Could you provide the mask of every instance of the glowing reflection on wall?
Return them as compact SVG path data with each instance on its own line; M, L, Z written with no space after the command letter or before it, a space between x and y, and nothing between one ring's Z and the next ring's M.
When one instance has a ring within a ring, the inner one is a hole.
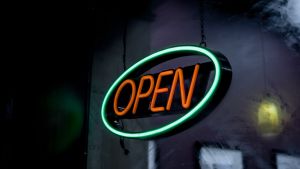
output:
M258 112L258 124L262 130L263 133L267 134L276 133L279 127L279 113L277 108L275 104L269 101L263 101L259 107Z
M266 137L273 136L274 136L280 133L282 128L281 124L282 118L282 114L281 109L279 105L276 101L269 98L267 98L260 103L258 107L257 118L258 127L263 136L268 136Z

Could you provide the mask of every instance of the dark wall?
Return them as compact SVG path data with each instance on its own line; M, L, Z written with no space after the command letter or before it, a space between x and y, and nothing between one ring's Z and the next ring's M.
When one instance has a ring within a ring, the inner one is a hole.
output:
M232 12L232 10L221 10L213 4L207 6L206 11L206 32L208 47L222 52L229 60L231 64L233 73L232 83L228 92L225 97L215 110L202 121L185 131L171 137L161 139L157 141L160 152L160 168L194 168L195 158L194 150L195 142L217 144L239 149L244 153L245 163L245 167L252 168L272 168L275 161L272 161L272 154L274 150L278 150L287 151L293 154L299 153L299 133L297 121L299 118L299 93L297 89L300 80L298 76L300 59L298 54L293 49L288 48L281 36L268 31L263 25L264 21L259 16L253 17L249 16L250 11L245 11L241 13ZM155 13L159 17L152 23L152 49L156 50L176 44L195 44L200 38L200 31L197 13L198 9L196 5L192 1L190 4L180 1L167 1L158 8ZM260 127L258 123L258 111L260 104L265 100L272 100L279 106L280 127L280 131L274 135L270 136L266 136L264 132Z
M9 8L5 13L5 44L4 53L1 58L1 84L1 112L0 116L1 132L1 168L86 168L87 116L88 94L89 93L90 51L93 43L92 32L87 32L94 29L91 24L90 12L86 7L83 11L66 7L64 2L54 2L48 3L44 2L38 3L28 2L23 4L15 3L13 9Z
M232 83L224 99L209 116L185 131L169 137L153 140L158 144L159 156L159 168L165 169L186 168L195 168L196 158L194 152L196 142L218 144L231 148L238 148L244 153L244 165L248 168L256 168L267 169L273 167L272 153L276 150L280 150L295 154L300 152L299 142L300 136L297 121L299 117L299 102L300 94L298 88L300 83L299 72L300 56L296 51L288 47L281 35L268 30L265 24L265 18L261 18L252 7L257 1L207 1L205 11L205 31L208 47L221 52L229 59L233 72ZM123 19L117 19L112 25L117 24L110 30L114 30L113 35L109 30L104 41L99 35L93 59L89 133L88 168L146 168L148 151L146 151L147 141L124 140L131 152L129 155L124 155L119 143L119 138L106 130L101 121L99 112L103 98L109 87L122 72L123 40L124 32L122 28ZM141 14L137 17L130 16L128 20L126 48L126 60L127 67L144 57L156 51L178 45L198 45L201 39L200 31L199 1L185 1L175 0L177 1L152 1L146 14ZM267 100L271 100L278 106L279 110L280 123L278 131L269 136L260 127L258 120L258 111L260 104ZM136 129L143 129L145 123L137 123Z
M88 162L87 165L88 168L144 168L147 164L147 157L144 153L147 147L147 142L143 142L131 140L131 141L125 140L125 147L131 151L126 156L120 144L120 138L113 135L106 131L101 121L99 112L101 103L105 93L113 79L117 78L118 75L124 71L124 63L127 68L148 53L150 40L150 26L149 24L153 18L152 13L150 10L151 5L146 1L137 1L125 2L113 2L107 6L99 4L95 10L97 14L95 22L97 26L96 36L97 36L94 55L93 56L93 62L91 90L91 99L89 119L90 119L89 126ZM139 129L142 126L132 126ZM124 54L126 59L123 61Z

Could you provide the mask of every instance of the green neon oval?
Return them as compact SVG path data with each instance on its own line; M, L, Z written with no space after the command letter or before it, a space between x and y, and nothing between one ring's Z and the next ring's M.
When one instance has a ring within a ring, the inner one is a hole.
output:
M219 85L221 74L221 66L219 61L217 57L211 52L204 48L199 47L195 46L176 46L178 47L173 47L162 50L152 54L146 57L135 64L128 69L112 84L104 98L101 110L101 117L105 127L113 133L120 136L130 138L135 138L144 139L158 136L167 132L181 125L186 122L200 113L203 108L207 105L210 99L214 94ZM106 106L111 95L118 85L124 80L125 80L128 75L129 74L148 62L159 57L163 57L165 55L173 53L181 52L184 51L189 51L194 52L205 55L213 62L215 69L215 73L214 80L211 87L201 101L195 106L190 111L180 118L170 123L158 128L141 132L126 132L118 130L111 126L106 117Z

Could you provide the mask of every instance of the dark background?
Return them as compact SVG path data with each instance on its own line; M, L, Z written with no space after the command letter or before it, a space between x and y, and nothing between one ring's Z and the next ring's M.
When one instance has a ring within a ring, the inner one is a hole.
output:
M160 1L102 1L90 0L77 2L66 1L36 2L11 2L3 12L3 39L3 49L1 53L1 110L0 115L1 147L1 161L0 168L18 168L22 167L39 168L86 168L87 143L89 114L89 105L92 59L96 45L98 50L108 48L116 37L122 36L126 21L136 18L142 18L146 20L152 20L156 17L150 10L160 5ZM65 125L68 117L60 115L74 111L71 105L60 109L61 114L55 114L53 108L64 106L69 97L74 98L81 108L82 125L80 125L79 135L73 136L68 145L61 149L56 149L56 143L62 141L65 136L57 136L61 128L69 129L73 125ZM258 0L213 0L208 3L214 8L227 14L238 15L246 15L250 17L260 17L264 21L268 20L268 15L260 16L255 15L261 8L251 9ZM53 96L55 101L48 107L48 98L52 99L52 92L59 94ZM51 124L51 119L57 122Z
M0 168L6 169L19 168L86 168L87 129L88 117L89 82L91 61L91 51L93 46L95 27L93 23L94 13L85 2L67 2L61 1L37 2L12 2L7 5L2 16L4 21L2 25L4 29L2 41L4 45L1 56L1 111L0 115L1 147L1 161Z

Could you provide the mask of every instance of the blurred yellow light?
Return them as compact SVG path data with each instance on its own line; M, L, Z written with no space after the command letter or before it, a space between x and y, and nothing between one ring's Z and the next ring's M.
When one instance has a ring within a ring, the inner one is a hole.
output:
M264 135L268 136L273 135L278 133L280 129L280 117L279 110L275 103L274 103L270 101L263 101L260 105L258 111L258 123L259 127Z

